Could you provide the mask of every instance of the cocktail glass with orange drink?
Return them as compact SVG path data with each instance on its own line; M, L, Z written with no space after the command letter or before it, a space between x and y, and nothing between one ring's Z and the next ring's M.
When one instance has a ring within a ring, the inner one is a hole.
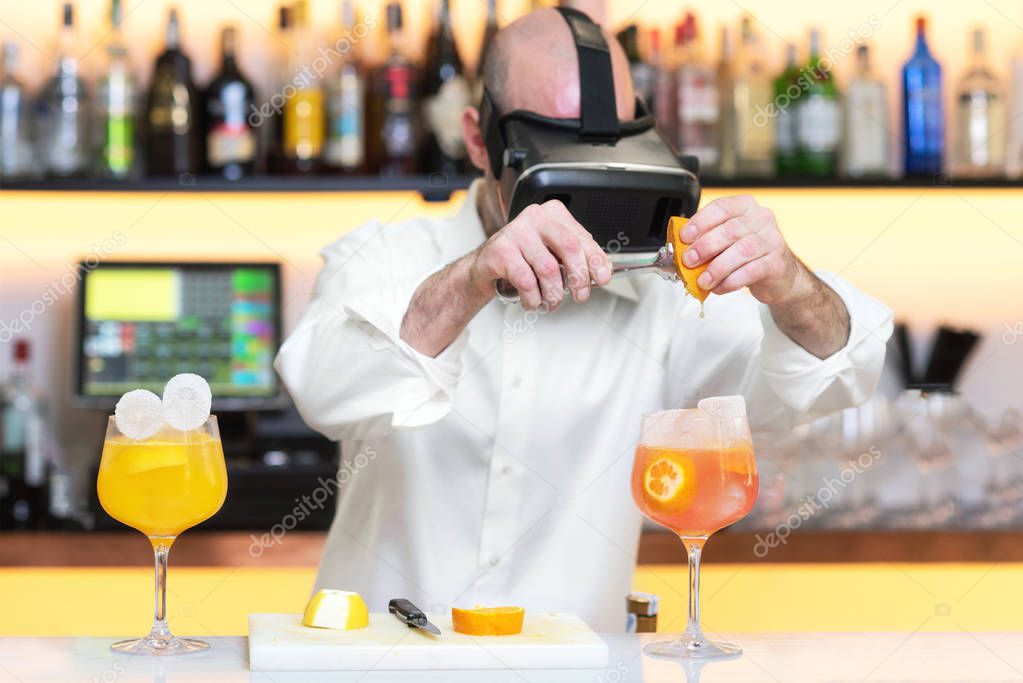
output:
M645 516L677 534L687 550L690 583L687 628L681 638L649 644L645 651L654 656L689 659L705 659L734 656L741 653L741 648L732 644L708 641L702 633L699 616L699 577L701 555L704 545L711 534L745 517L753 507L758 491L758 475L744 403L741 397L724 397L703 400L696 409L662 411L645 416L635 455L631 483L634 500Z
M169 550L178 535L214 515L222 507L227 491L227 475L216 416L209 416L200 427L182 431L164 423L154 435L136 440L122 433L113 417L109 420L97 481L98 498L106 512L119 521L148 536L154 550L156 591L154 623L149 634L143 638L121 641L111 645L114 651L133 654L170 655L205 650L210 646L204 641L176 637L170 632L166 619L166 576Z

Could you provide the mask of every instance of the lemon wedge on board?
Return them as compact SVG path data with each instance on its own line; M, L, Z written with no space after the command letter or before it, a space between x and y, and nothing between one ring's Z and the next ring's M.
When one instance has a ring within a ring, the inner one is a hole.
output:
M321 589L312 598L306 607L302 622L306 627L312 627L345 630L359 629L368 626L369 618L367 606L360 595L355 592L331 589Z

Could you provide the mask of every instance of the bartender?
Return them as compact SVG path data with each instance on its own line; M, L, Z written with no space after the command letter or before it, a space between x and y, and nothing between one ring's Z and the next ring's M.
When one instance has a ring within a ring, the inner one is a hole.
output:
M315 297L277 357L276 366L307 424L342 444L343 483L337 487L337 509L320 565L316 586L360 591L373 611L382 611L391 597L407 597L429 612L455 606L512 605L577 613L599 632L622 631L642 524L629 490L630 467L643 413L689 405L706 396L743 394L754 432L779 431L866 400L876 388L892 323L890 310L837 277L814 273L789 249L772 212L749 196L720 197L694 214L684 231L686 266L709 264L698 285L713 292L702 319L698 302L677 285L649 276L610 282L610 262L601 247L558 200L530 206L507 222L476 108L467 108L460 123L468 157L486 175L473 183L460 209L450 218L368 223L326 247ZM483 67L486 87L500 111L529 110L548 117L580 118L580 92L574 36L558 10L544 9L529 13L497 33ZM615 106L622 122L634 116L634 95L625 54L610 38ZM511 306L495 299L494 282L506 278L519 289L521 304ZM565 295L559 263L570 273L570 293Z

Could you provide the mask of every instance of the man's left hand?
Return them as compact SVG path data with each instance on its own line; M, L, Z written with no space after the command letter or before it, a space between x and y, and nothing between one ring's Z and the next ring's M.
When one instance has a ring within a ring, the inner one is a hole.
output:
M752 295L765 304L780 304L806 294L808 272L788 247L781 233L773 213L748 195L718 198L697 212L682 231L682 238L689 246L683 254L683 263L691 268L704 264L710 264L696 283L703 289L722 295L748 286Z

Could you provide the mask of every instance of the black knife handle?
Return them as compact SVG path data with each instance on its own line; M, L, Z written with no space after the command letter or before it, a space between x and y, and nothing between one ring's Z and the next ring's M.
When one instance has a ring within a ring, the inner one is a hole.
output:
M389 601L388 608L389 612L396 615L403 621L410 626L421 626L427 622L427 617L420 609L409 600L401 598L397 598Z

